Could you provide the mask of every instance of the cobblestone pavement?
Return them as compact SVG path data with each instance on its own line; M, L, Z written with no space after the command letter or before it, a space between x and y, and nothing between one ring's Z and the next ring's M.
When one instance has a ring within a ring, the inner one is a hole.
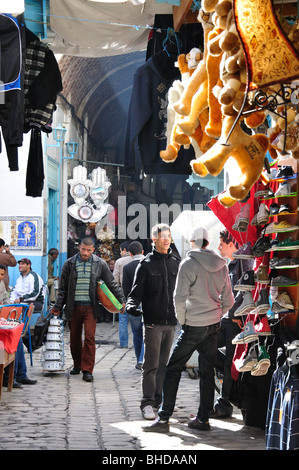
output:
M211 431L193 431L187 427L187 422L198 409L198 380L192 380L187 372L183 373L179 389L175 412L171 420L170 430L169 434L144 433L141 426L152 423L141 418L140 405L141 388L140 384L141 372L135 369L135 359L131 331L130 336L129 348L125 349L118 348L118 323L98 323L96 337L97 342L96 361L93 384L82 381L82 375L72 376L68 374L72 364L69 348L69 331L65 328L65 371L53 373L44 373L40 362L41 349L33 353L33 367L26 351L26 360L29 377L38 381L35 386L24 385L22 389L14 389L10 393L3 387L0 405L0 450L24 449L37 450L80 450L135 451L158 451L173 450L183 452L203 450L264 450L264 432L259 429L244 426L239 410L228 420L211 420Z

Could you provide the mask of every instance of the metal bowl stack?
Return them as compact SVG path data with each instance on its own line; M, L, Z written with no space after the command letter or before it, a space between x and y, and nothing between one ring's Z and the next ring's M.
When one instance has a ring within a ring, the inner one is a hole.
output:
M64 332L63 321L56 317L57 318L51 318L47 333L46 340L42 354L42 357L41 361L45 372L50 372L63 371L65 363L64 358Z

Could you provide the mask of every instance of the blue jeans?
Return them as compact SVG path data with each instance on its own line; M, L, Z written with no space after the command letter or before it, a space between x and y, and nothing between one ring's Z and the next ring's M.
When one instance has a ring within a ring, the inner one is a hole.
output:
M24 352L24 350L22 338L20 338L16 352L15 359L14 378L17 382L22 380L23 379L27 376L27 370ZM8 367L6 367L4 373L4 379L8 381Z
M125 311L123 314L119 314L119 339L121 347L128 347L128 325L130 321L130 323L133 336L133 341L134 347L137 363L142 363L144 354L143 331L143 327L142 316L137 317L130 315Z
M214 366L216 362L217 354L217 337L219 329L219 323L204 327L194 327L186 325L182 325L182 330L167 366L163 387L163 401L158 413L160 419L168 421L173 412L182 371L195 350L197 350L200 356L199 367L199 388L200 402L197 414L197 418L203 421L208 421L210 413L213 409L214 399Z

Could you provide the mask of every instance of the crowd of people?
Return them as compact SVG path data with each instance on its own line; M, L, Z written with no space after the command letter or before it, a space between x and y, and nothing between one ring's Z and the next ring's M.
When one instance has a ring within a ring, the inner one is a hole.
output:
M197 226L190 237L190 249L183 260L171 248L172 239L170 228L167 224L157 224L151 231L152 250L144 255L143 245L138 241L120 243L120 256L112 266L95 254L95 240L88 236L80 241L78 252L66 260L62 267L59 278L53 275L53 264L60 253L54 248L48 251L48 281L50 313L56 316L64 315L70 329L70 348L73 361L72 375L82 374L83 381L92 382L96 350L95 335L97 322L103 310L97 295L97 284L99 280L103 281L122 307L118 314L119 348L128 348L129 324L131 329L136 360L136 369L141 369L141 388L140 409L144 419L154 421L151 425L144 426L145 432L168 432L170 418L174 411L181 375L193 353L198 351L199 385L199 405L195 418L188 422L188 426L195 429L206 430L210 429L209 418L224 418L232 416L233 407L229 399L232 386L231 367L234 351L232 339L240 331L241 325L232 315L242 301L242 292L232 290L241 273L240 260L233 258L233 253L240 247L226 229L219 234L219 253L209 249L209 234L204 226ZM35 311L41 311L44 303L44 283L40 276L32 270L31 261L25 257L17 262L0 238L0 303L34 303ZM21 339L16 355L15 387L37 383L28 378ZM221 355L223 374L223 384L220 396L214 404L214 374ZM19 265L20 275L12 292L8 292L7 266L15 266ZM182 329L171 354L177 324ZM54 286L54 281L59 279L59 285Z

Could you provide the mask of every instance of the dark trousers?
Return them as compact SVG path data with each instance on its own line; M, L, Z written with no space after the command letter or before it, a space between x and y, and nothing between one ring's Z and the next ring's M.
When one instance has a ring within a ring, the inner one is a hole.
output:
M97 319L94 316L92 306L88 305L76 305L75 303L71 321L69 322L70 332L70 344L71 352L74 364L74 367L84 371L92 373L94 368L96 347L95 346L95 335ZM82 331L84 325L84 340L82 343Z
M209 419L210 412L213 410L214 394L214 367L217 355L217 336L219 328L219 323L204 327L196 327L183 325L182 330L167 366L163 387L163 401L158 413L161 420L168 420L173 412L182 371L195 350L197 350L200 356L199 367L199 374L200 402L197 414L198 419L205 421Z
M237 334L241 331L239 326L229 318L223 317L220 324L220 330L218 336L218 348L222 348L225 347L225 354L218 350L216 367L223 371L223 379L221 395L215 403L215 407L225 414L231 414L233 411L233 407L229 400L230 398L234 379L232 377L231 370L235 349L235 345L231 342Z
M159 407L162 401L162 392L163 382L173 340L175 330L175 326L171 325L145 325L144 332L144 360L142 372L142 392L141 409L148 405Z

